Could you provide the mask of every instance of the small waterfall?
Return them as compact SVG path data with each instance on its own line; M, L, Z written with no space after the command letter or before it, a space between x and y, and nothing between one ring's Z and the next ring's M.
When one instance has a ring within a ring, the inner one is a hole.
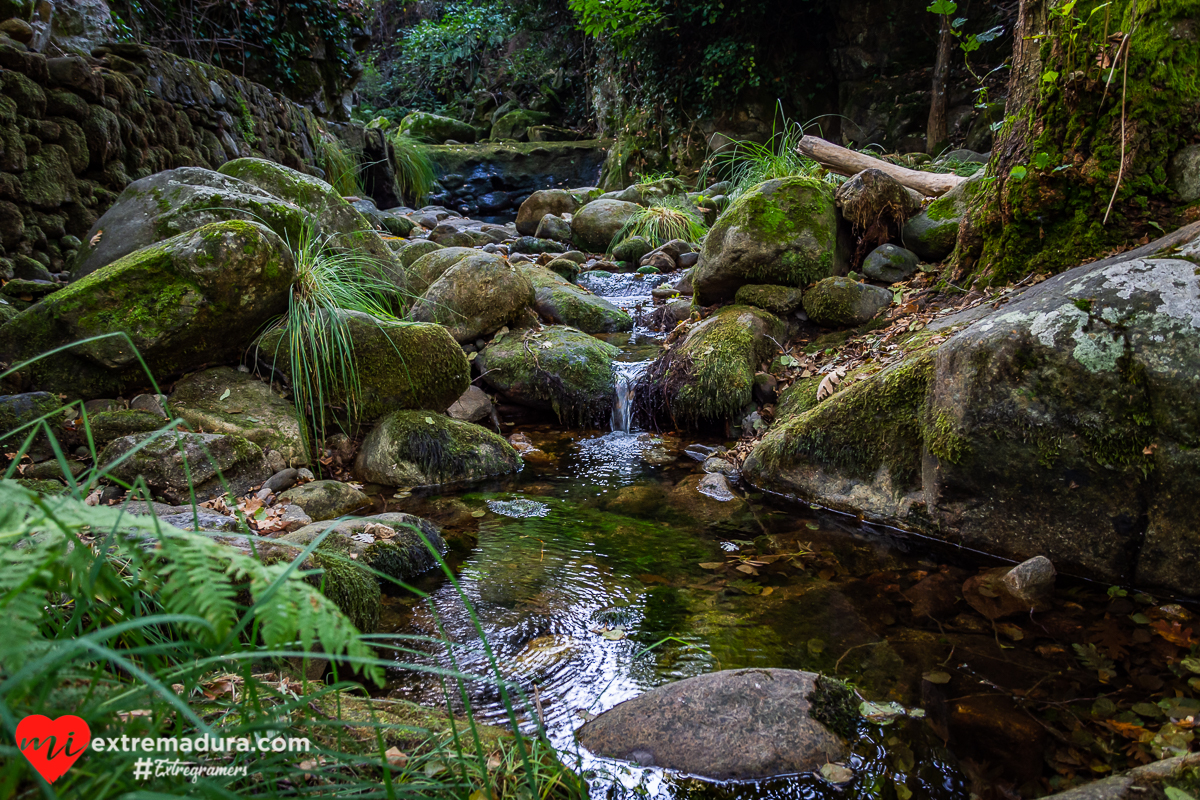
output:
M614 362L615 395L611 417L611 431L627 433L631 432L635 386L638 379L651 362L646 360L641 362Z

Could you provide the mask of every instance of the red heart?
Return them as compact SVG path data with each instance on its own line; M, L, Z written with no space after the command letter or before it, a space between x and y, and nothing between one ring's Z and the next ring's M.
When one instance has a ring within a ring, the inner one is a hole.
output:
M65 715L53 720L43 715L30 715L19 721L16 730L16 741L19 749L47 782L53 783L69 769L90 744L90 728L82 718L72 715Z

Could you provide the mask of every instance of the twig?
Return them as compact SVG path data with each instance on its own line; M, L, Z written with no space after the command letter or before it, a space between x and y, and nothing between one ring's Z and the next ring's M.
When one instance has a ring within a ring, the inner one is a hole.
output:
M1124 55L1122 87L1121 114L1121 141L1119 169L1115 186L1106 211L1102 225L1106 225L1112 209L1122 181L1125 161L1126 137L1126 104L1127 76L1130 47L1126 47ZM1131 24L1128 39L1130 43L1136 28L1137 1L1134 0L1131 9Z
M842 660L853 650L865 647L874 646L882 644L886 644L889 640L884 639L874 642L869 642L853 646L847 649L835 663L834 674L838 672Z

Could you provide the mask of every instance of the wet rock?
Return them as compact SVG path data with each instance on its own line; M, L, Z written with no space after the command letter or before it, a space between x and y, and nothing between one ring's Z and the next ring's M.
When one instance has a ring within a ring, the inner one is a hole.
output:
M204 500L225 494L222 477L236 497L244 494L262 483L272 472L261 449L256 445L240 437L229 435L170 432L123 436L109 444L99 456L97 463L114 477L130 484L141 476L154 493L176 503L189 501L192 489L197 499ZM130 456L117 463L125 455Z
M661 686L617 706L585 724L577 734L580 744L599 755L696 774L719 780L742 780L813 771L828 762L844 758L849 752L842 738L818 720L822 710L820 693L814 691L819 676L812 673L774 669L724 670Z
M572 222L573 240L578 247L589 252L602 253L608 251L616 236L639 208L638 204L610 199L600 199L589 203L573 215Z
M968 579L963 585L962 594L972 607L990 620L1018 614L1027 614L1033 610L1043 611L1048 609L1053 595L1056 573L1053 564L1043 556L1036 556L1012 568L996 568Z
M527 407L554 411L560 421L599 425L607 421L611 412L615 388L612 365L619 352L616 347L573 328L548 325L539 332L531 330L511 333L494 339L476 358L483 381L513 402Z
M625 261L633 263L640 263L642 258L653 250L653 246L648 240L641 236L631 236L623 240L612 249L612 257L618 261Z
M527 235L518 239L511 245L513 252L528 254L561 253L565 251L565 246L559 242Z
M738 288L735 298L736 303L760 308L780 317L784 317L800 308L803 297L802 289L794 287L754 284L747 284Z
M788 178L765 182L745 194L724 213L706 237L700 259L693 272L692 281L698 301L703 306L733 299L739 287L746 284L773 284L799 287L831 275L838 259L837 215L831 186L806 178Z
M821 403L779 418L742 467L751 482L763 489L801 495L821 504L1015 559L1043 555L1062 571L1194 594L1196 584L1190 572L1200 553L1188 499L1200 493L1200 462L1190 444L1200 433L1200 417L1194 399L1200 391L1200 292L1194 275L1200 255L1200 223L1133 251L1072 269L1024 291L1000 309L982 308L940 320L937 329L961 328L944 342L841 390ZM856 441L853 452L827 443Z
M716 456L712 456L704 460L701 468L707 473L719 473L727 475L736 473L736 469L733 464L726 460Z
M586 200L586 196L568 190L558 189L534 191L520 206L516 220L516 228L518 233L524 236L535 236L539 224L546 215L554 215L573 214Z
M472 247L440 247L415 258L408 266L408 288L414 295L421 295L449 269L465 259L480 254ZM407 249L401 257L408 254Z
M447 411L448 416L459 421L471 423L479 422L489 417L493 412L493 407L490 399L484 391L477 386L472 385L467 390Z
M915 274L919 260L915 253L892 244L882 244L868 254L863 264L863 273L872 279L887 283L893 283L905 280Z
M663 466L676 462L678 457L662 446L654 446L643 450L641 456L643 461L650 466Z
M892 304L893 296L890 291L870 284L860 283L844 277L830 277L819 282L805 293L803 300L804 311L812 322L823 327L853 327L872 320L878 313Z
M146 516L153 515L165 524L182 530L235 532L242 527L236 518L203 507L187 505L171 505L154 502L148 504L139 500L121 505L122 510L134 516Z
M354 471L365 482L411 487L452 483L511 473L520 470L521 462L513 448L501 437L483 427L424 412L400 411L387 416L368 434L361 447Z
M684 453L694 460L702 462L713 455L718 452L718 448L699 444L692 444L685 448Z
M302 466L308 462L308 456L294 406L271 390L270 385L248 374L226 367L216 367L184 377L176 384L170 399L171 410L194 430L240 436L256 444L265 451L276 450L291 466Z
M539 223L534 236L539 239L551 240L570 243L572 236L571 224L561 217L546 214Z
M277 494L290 488L295 485L299 477L297 469L289 467L274 474L263 484L263 488L273 494Z
M551 259L544 267L568 282L575 283L579 274L579 263L573 260L563 257Z
M771 314L756 308L735 305L724 308L692 327L682 342L666 352L644 373L637 386L638 393L647 399L648 407L678 425L696 427L738 418L742 409L752 402L753 377L762 362L769 359L777 350L773 340L784 336L784 324Z
M436 322L445 326L456 341L463 343L493 333L509 322L534 301L533 286L521 271L496 254L476 253L451 267L429 287L409 313L410 319L421 322Z
M680 255L676 262L678 267L683 268L689 268L695 266L698 262L700 254L695 252L689 252Z
M642 266L639 272L643 269L651 268L660 272L668 272L673 271L676 267L675 261L667 254L662 252L650 253L642 259Z
M354 343L354 355L361 392L355 407L359 421L370 422L395 409L428 409L440 412L454 402L470 384L470 368L465 355L446 328L433 324L397 324L379 319L360 312L344 311L339 313L347 334ZM291 372L286 343L280 329L262 335L254 351L261 369L279 369L290 378ZM331 406L345 408L350 399L346 387L336 384L327 388L327 403Z
M371 499L359 489L336 480L318 480L299 485L282 492L277 499L277 502L296 506L314 521L330 520L359 511L371 505Z
M1200 753L1192 753L1162 760L1138 767L1121 774L1091 782L1065 791L1046 796L1044 800L1140 800L1147 797L1155 797L1166 786L1179 786L1195 776L1200 767Z
M738 495L733 491L725 475L720 472L712 472L701 478L697 488L700 493L715 500L726 502L740 499Z
M437 556L445 552L446 546L436 526L424 519L407 513L390 512L372 516L342 521L333 526L326 540L317 548L331 550L355 556L355 560L390 577L400 580L420 574L437 566ZM331 528L327 522L317 522L280 537L278 541L301 548L306 547L318 536ZM422 535L428 543L422 542Z
M544 319L553 324L569 326L590 334L630 331L633 327L633 320L623 311L612 303L562 279L559 275L544 268L532 265L522 265L518 267L534 287L535 293L533 308Z
M122 330L133 342L120 337L102 338L41 359L21 373L37 387L87 398L118 394L128 387L145 385L146 375L136 354L140 354L155 378L161 381L203 364L238 359L258 329L284 310L294 270L291 252L280 237L257 223L234 221L205 226L130 255L95 272L48 297L0 327L0 358L14 364L66 344Z

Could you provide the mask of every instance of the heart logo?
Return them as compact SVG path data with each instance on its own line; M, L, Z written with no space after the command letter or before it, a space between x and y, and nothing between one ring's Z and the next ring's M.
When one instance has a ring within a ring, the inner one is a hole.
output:
M90 728L82 718L72 715L65 715L53 720L43 715L30 715L19 721L16 730L16 742L20 751L47 782L53 783L67 771L87 748L90 742Z

